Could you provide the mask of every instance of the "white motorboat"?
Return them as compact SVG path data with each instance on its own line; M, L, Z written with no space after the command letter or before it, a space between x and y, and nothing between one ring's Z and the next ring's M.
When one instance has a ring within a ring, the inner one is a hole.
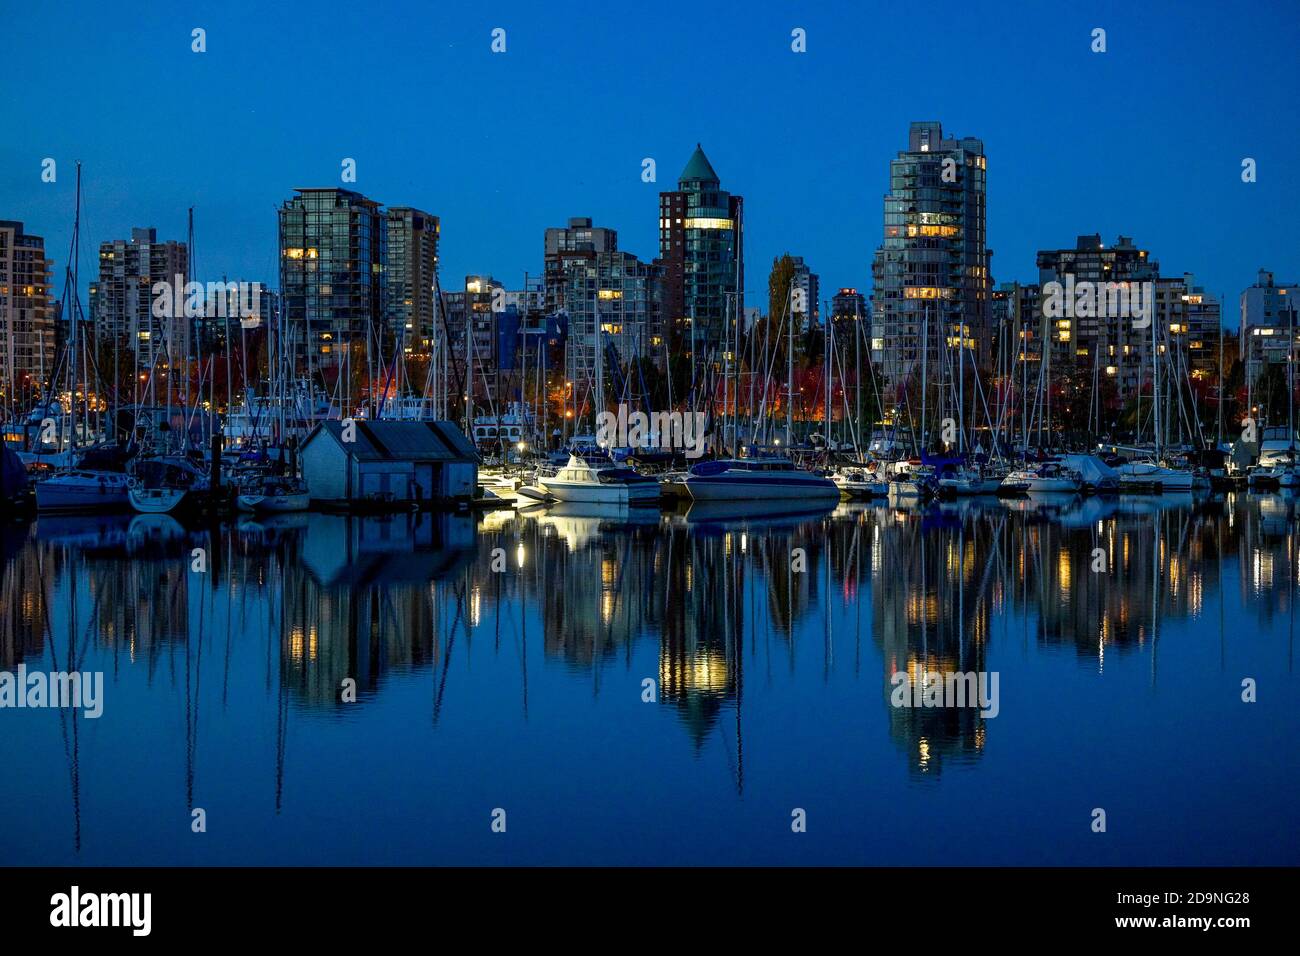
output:
M608 504L657 504L660 495L659 482L653 478L642 475L631 468L616 465L607 459L571 455L567 465L559 469L554 476L539 477L536 484L540 490L562 502L584 502Z
M888 493L889 483L876 470L873 463L865 465L850 465L842 467L830 476L844 497L858 498L885 497Z
M840 498L840 488L830 478L797 468L790 459L778 457L756 457L752 458L722 459L702 463L693 467L684 484L692 499L696 501L780 500L800 499L809 500Z
M89 470L73 470L54 474L36 483L35 490L38 511L46 512L59 511L93 511L108 510L129 507L129 478L125 473Z
M998 492L1002 494L1023 494L1027 492L1031 483L1036 478L1036 469L1032 468L1011 469L1003 478L999 484Z

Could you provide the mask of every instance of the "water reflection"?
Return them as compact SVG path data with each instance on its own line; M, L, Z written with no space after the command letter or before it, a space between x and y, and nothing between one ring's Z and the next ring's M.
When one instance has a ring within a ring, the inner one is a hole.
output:
M1285 673L1290 676L1296 570L1294 497L1218 497L976 499L928 506L854 505L783 516L753 515L747 507L713 506L677 512L576 506L470 516L408 515L364 519L330 515L288 515L196 529L166 517L49 518L0 530L0 668L104 669L114 707L104 720L133 728L103 747L151 746L150 735L183 734L185 804L195 808L214 775L235 774L251 792L273 783L275 813L284 811L288 795L323 785L338 754L324 744L326 721L378 720L365 743L401 762L405 734L436 734L448 720L491 734L527 734L539 722L575 760L607 732L583 720L633 720L622 703L647 692L678 728L676 744L704 762L721 752L730 799L745 801L756 737L766 787L784 756L779 715L797 713L821 734L811 745L837 752L864 746L861 726L881 727L911 781L939 779L949 767L978 767L1011 719L985 720L976 709L890 707L893 674L902 671L913 684L929 672L1003 672L1003 687L1023 686L1066 652L1098 681L1119 661L1140 660L1143 685L1157 691L1162 680L1161 636L1172 630L1213 636L1221 668L1235 632L1247 626L1285 641ZM62 711L57 755L72 800L74 854L82 845L83 787L105 785L82 774L84 718ZM243 749L236 724L274 739L270 766ZM393 681L419 677L423 712ZM294 739L311 759L289 760ZM1025 740L1008 731L1005 747L1024 748Z

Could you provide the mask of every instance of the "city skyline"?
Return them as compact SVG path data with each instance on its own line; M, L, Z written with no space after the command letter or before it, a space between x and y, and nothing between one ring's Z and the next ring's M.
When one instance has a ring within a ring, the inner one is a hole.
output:
M350 10L326 4L321 13L358 38L383 35L396 79L409 79L394 21L409 20L411 36L430 36L431 64L475 81L476 104L469 116L432 105L425 117L404 98L373 100L368 82L337 81L329 127L285 122L289 77L301 56L330 47L327 35L287 33L279 50L266 46L281 14L268 10L251 32L249 9L160 15L131 37L99 46L100 38L122 36L99 10L68 3L82 28L59 34L68 58L140 81L162 70L176 82L158 90L164 115L181 100L222 122L197 125L236 147L211 150L187 135L142 140L133 127L156 113L127 114L98 101L100 87L77 92L52 58L34 57L32 12L18 11L0 47L17 72L48 85L62 122L1 145L0 210L45 239L58 295L70 237L76 160L85 162L81 292L88 292L96 243L150 225L164 238L184 238L187 207L195 206L195 277L235 276L275 283L278 272L274 210L294 186L341 186L388 204L422 208L442 220L441 273L445 289L458 289L460 276L490 273L512 288L542 271L539 236L576 215L620 231L620 247L648 262L657 249L657 204L699 141L727 189L746 197L746 291L759 303L773 256L799 254L821 278L824 299L841 286L868 290L890 162L911 122L932 120L984 142L988 160L988 236L993 284L1036 281L1035 252L1070 246L1078 234L1129 235L1175 270L1191 272L1225 301L1224 325L1236 325L1236 297L1263 267L1289 282L1296 251L1283 211L1294 206L1297 186L1283 174L1297 132L1269 118L1285 114L1285 90L1261 81L1279 68L1250 37L1295 33L1297 17L1281 9L1254 12L1249 23L1186 17L1187 6L1164 5L1135 13L1116 6L1080 14L1045 13L1033 24L1002 24L1011 66L992 49L976 74L939 81L922 70L908 73L908 95L859 106L844 85L885 91L899 52L870 41L869 14L854 10L787 12L764 3L741 19L738 6L698 14L738 58L683 58L689 45L657 25L629 33L615 15L593 12L552 21L524 7L473 14ZM587 86L591 105L548 106L534 75L559 88L572 68L567 54L582 50L581 72L635 50L647 67ZM964 32L956 28L926 36L927 50L941 63ZM797 131L824 130L826 138L779 135L771 116L798 113ZM1094 87L1119 81L1142 92L1107 106ZM636 96L651 118L608 108L626 94ZM0 107L16 129L19 101L13 88L0 94ZM842 71L863 50L870 50L860 81L847 81ZM206 53L191 52L190 30L206 18ZM357 182L340 182L340 162L356 159ZM1107 52L1091 52L1091 30L1107 30ZM792 51L790 30L806 29L807 53ZM41 182L42 160L57 160L57 182ZM1242 159L1256 160L1258 181L1242 183ZM490 52L495 27L506 29L506 53ZM945 14L954 25L979 14L953 6ZM643 159L655 159L655 182L642 182ZM1059 76L1049 70L1067 57L1081 60ZM410 124L394 125L393 110L404 103ZM599 41L618 34L619 54ZM1063 112L1064 103L1101 104Z

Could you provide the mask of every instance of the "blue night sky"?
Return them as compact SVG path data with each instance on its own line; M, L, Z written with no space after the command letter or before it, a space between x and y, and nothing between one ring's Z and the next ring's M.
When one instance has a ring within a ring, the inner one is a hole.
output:
M1080 233L1130 234L1171 273L1194 272L1209 289L1229 296L1226 324L1236 324L1235 298L1263 266L1294 282L1300 274L1295 164L1300 145L1295 106L1300 5L1293 3L992 3L727 2L450 4L405 2L219 3L0 2L0 214L45 237L60 289L73 216L74 162L85 163L83 286L95 264L96 243L153 224L164 238L185 238L187 206L196 207L196 277L261 279L276 284L276 208L298 186L340 185L340 160L357 159L356 189L385 204L417 206L442 217L442 280L453 289L467 272L489 272L512 287L541 270L543 229L580 214L620 231L620 246L647 259L657 253L657 191L672 186L698 139L729 190L746 196L747 290L764 306L770 259L783 251L803 255L821 277L824 297L843 284L869 289L871 256L880 239L889 159L905 145L909 121L937 118L949 135L980 137L989 157L989 235L996 281L1036 281L1035 250L1070 246ZM1258 183L1241 183L1242 157L1258 160ZM42 158L58 160L58 183L40 182ZM1090 52L1092 28L1106 28L1108 53ZM641 182L642 158L657 159L658 183ZM193 27L207 29L207 53L190 52ZM507 53L489 51L494 27L507 30ZM789 49L794 27L807 30L807 54Z

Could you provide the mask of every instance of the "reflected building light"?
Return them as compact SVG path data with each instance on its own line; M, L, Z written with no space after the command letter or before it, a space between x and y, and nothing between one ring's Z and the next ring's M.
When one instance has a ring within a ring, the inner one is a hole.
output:
M480 587L476 585L471 589L469 608L469 626L474 627L479 626L481 618L481 612L482 596Z
M695 655L691 663L689 672L692 689L716 693L724 692L728 685L728 668L724 656L711 649L704 649Z
M1259 591L1272 586L1273 576L1273 565L1272 554L1261 549L1257 549L1252 554L1252 582L1255 590Z
M525 567L526 559L526 550L522 541L520 541L516 550L516 559L518 568L522 569Z

